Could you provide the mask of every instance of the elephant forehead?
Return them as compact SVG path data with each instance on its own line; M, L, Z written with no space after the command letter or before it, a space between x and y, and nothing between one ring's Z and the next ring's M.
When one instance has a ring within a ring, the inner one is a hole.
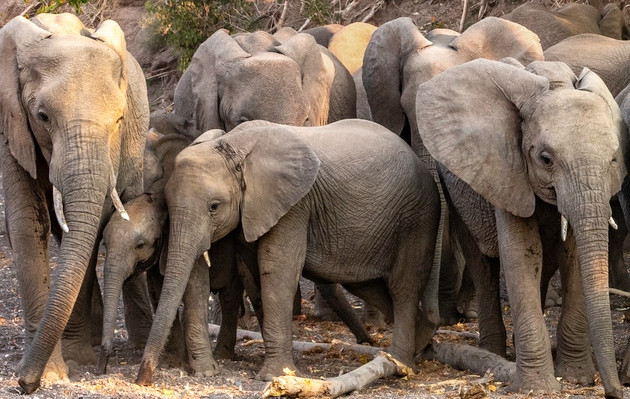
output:
M553 92L538 103L531 117L526 123L527 128L539 131L546 142L555 148L586 148L591 151L615 152L619 146L618 138L612 112L606 101L596 94L586 91L570 89L564 89Z
M291 82L295 85L299 85L301 81L301 71L299 66L296 62L289 58L279 54L267 52L263 52L250 57L244 58L237 62L231 62L225 65L225 74L219 74L219 82L225 85L243 86L243 84L247 84L267 82L270 84L283 82L284 84Z

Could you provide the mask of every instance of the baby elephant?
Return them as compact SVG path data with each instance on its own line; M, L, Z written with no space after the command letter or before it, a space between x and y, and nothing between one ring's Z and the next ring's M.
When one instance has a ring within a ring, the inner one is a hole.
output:
M295 370L291 340L292 303L300 275L318 282L340 283L352 293L377 306L395 325L389 352L405 364L414 367L414 354L428 343L420 340L422 327L418 310L420 297L432 267L440 205L436 186L430 174L409 147L397 135L375 123L361 120L344 120L320 127L292 127L258 121L244 123L222 137L208 140L205 133L178 155L173 172L165 189L170 221L169 245L162 293L136 381L140 385L149 385L158 360L196 260L207 250L213 251L217 241L236 230L242 245L256 247L264 317L265 360L258 378L267 379L283 374L284 367Z

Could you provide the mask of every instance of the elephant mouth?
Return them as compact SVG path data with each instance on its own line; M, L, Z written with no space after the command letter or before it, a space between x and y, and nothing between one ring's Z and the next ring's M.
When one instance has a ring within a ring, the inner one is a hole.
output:
M557 205L557 196L555 188L552 186L547 186L543 187L540 187L538 191L537 192L538 197L544 201L548 203L553 205Z

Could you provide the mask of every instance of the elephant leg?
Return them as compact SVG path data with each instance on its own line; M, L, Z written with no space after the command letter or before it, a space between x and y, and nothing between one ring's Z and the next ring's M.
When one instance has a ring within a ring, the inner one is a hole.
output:
M301 302L302 298L301 287L299 283L294 297L293 308L293 316L297 316L301 314L302 314L302 304ZM316 310L317 312L318 291L319 290L315 289L316 301ZM320 297L320 302L321 300L321 295L319 295Z
M236 341L236 334L240 309L243 304L243 285L239 278L232 278L229 285L219 290L219 298L221 305L221 318L222 320L213 354L216 359L235 359L234 349Z
M265 380L270 380L274 377L284 374L282 369L296 370L293 359L292 336L292 313L293 301L306 257L308 213L296 211L287 213L268 233L261 237L258 244L258 255L263 311L264 315L263 332L265 347L265 359L257 378Z
M50 289L49 242L51 229L46 194L46 187L34 180L21 168L10 154L7 144L0 142L0 158L5 199L5 221L15 269L18 281L22 305L25 331L25 346L29 347L43 313ZM55 347L43 374L44 378L52 380L67 378L68 369L62 357L60 341ZM48 176L47 171L42 170L40 176ZM17 368L22 368L23 358Z
M462 279L459 291L457 297L456 307L457 313L467 320L478 319L478 314L476 293L476 289L474 283L474 279L472 275L472 267L465 265L462 275Z
M500 259L489 257L483 254L467 228L462 222L457 228L459 241L466 261L466 274L469 274L475 289L475 296L478 317L479 333L479 347L506 358L506 331L502 316L502 310L500 294Z
M328 300L320 291L318 286L316 285L314 289L314 316L324 321L338 321L340 320L337 313L331 306ZM330 291L327 293L330 294Z
M555 379L549 337L541 311L540 288L542 261L542 248L537 222L534 217L521 218L496 208L495 213L497 224L498 238L500 257L506 280L512 315L515 335L516 372L510 389L517 392L521 389L524 393L530 390L559 391L560 383Z
M212 352L208 329L208 299L210 292L210 283L208 275L208 268L204 260L200 258L195 263L191 272L187 286L183 297L184 307L184 329L188 359L188 364L191 370L192 375L198 377L209 377L218 373L219 367L214 358Z
M317 284L317 288L319 289L322 296L337 315L349 328L356 338L358 343L372 343L372 339L365 327L359 318L357 314L348 301L340 284Z
M419 314L419 302L433 268L437 222L432 232L430 224L414 227L399 245L394 264L386 281L392 299L394 315L394 326L392 340L389 349L390 354L400 361L415 370L414 354L423 350L430 341L437 329L437 324L439 317L432 317L428 314L430 310L425 309L423 313ZM425 304L433 300L437 306L438 291L435 291L435 298L426 298ZM436 307L432 312L440 312Z
M387 328L387 323L384 314L375 306L369 302L363 301L363 316L365 323L369 326L378 330L383 330Z
M558 262L560 269L563 294L562 312L557 327L557 343L555 371L556 375L571 383L593 384L596 370L593 363L584 295L580 270L576 257L575 241L571 232L565 243L558 251Z
M79 365L88 364L97 364L98 357L92 346L92 298L94 293L100 295L100 290L95 293L94 288L96 277L96 265L98 254L96 245L90 259L80 290L69 320L64 330L62 337L62 341L63 357L69 365L75 364ZM102 326L102 318L97 324Z
M262 332L263 319L262 300L260 290L260 281L258 264L256 252L239 245L236 254L236 261L237 271L240 278L251 303L258 321L259 326Z
M178 312L173 323L164 351L162 358L169 367L179 367L185 365L187 360L184 334L182 328ZM148 287L152 305L154 310L156 309L158 304L163 282L163 276L160 274L159 267L155 266L146 271Z
M463 275L455 251L458 246L455 242L455 238L453 234L455 227L451 225L452 219L449 211L445 216L445 227L442 239L442 249L440 274L439 285L439 302L440 324L449 325L458 323L463 315L457 310L458 302L458 295L462 282Z
M609 228L609 287L616 288L630 293L630 275L627 270L624 260L623 248L625 239L628 233L628 229L625 220L622 208L619 200L613 198L611 201L612 216L618 225L618 229Z
M96 277L94 281L91 298L90 327L92 342L92 346L100 346L102 338L103 324L103 298L102 298L100 285Z
M141 273L126 280L123 285L123 296L125 323L128 334L128 339L127 343L128 347L135 349L139 349L143 348L148 337L152 322L152 308L147 281L147 277L145 273Z
M377 279L355 284L343 284L343 287L352 294L364 300L365 304L375 308L385 318L385 322L393 323L394 313L392 299L385 282L381 279Z

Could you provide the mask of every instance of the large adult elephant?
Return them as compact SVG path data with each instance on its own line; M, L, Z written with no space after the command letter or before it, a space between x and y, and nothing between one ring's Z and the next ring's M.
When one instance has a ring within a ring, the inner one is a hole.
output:
M368 299L380 298L373 304L396 322L389 353L413 368L414 353L429 343L422 334L427 327L417 317L419 299L431 268L439 215L439 198L431 175L405 143L385 128L372 122L355 119L342 121L320 127L290 127L258 121L245 124L215 140L205 140L204 135L178 155L174 171L166 187L166 198L169 210L170 236L180 239L170 240L163 291L136 382L150 385L158 357L166 340L167 327L173 320L195 261L218 240L236 229L244 246L256 243L264 316L265 361L258 377L265 379L280 375L285 367L295 370L291 346L291 308L300 275L323 282L338 282L355 294Z
M557 328L556 375L569 380L593 382L595 373L591 353L590 342L607 397L624 397L617 374L608 292L608 228L611 217L610 198L619 191L626 172L625 159L627 132L618 107L603 81L594 73L585 68L578 78L565 64L557 62L533 62L526 68L490 60L476 60L447 71L420 86L417 98L418 133L431 154L442 166L440 170L449 194L457 211L473 233L484 254L500 260L505 275L514 325L516 356L516 374L512 389L556 391L561 387L555 377L548 334L541 311L540 280L544 265L557 259L566 292L563 301L563 312Z
M307 34L296 34L281 40L265 32L259 32L231 35L220 29L212 35L198 48L175 90L174 112L187 119L193 119L199 132L217 128L228 131L244 121L257 119L297 126L320 126L337 120L356 117L356 94L352 77L335 56L325 48L317 44L314 38Z
M587 33L597 34L620 40L627 39L630 32L619 7L616 3L609 3L600 9L588 4L570 3L558 9L551 9L542 4L529 2L518 7L509 13L502 16L502 18L521 24L539 36L544 50L571 36Z
M602 78L613 96L617 96L630 82L630 73L627 68L630 63L630 41L615 39L591 33L573 36L565 39L544 51L545 60L552 61L560 61L570 66L576 74L585 67L590 69Z
M75 16L64 14L58 16L42 14L30 21L22 17L15 17L0 30L1 72L0 89L0 133L0 157L6 201L6 219L23 302L27 337L27 349L18 372L19 383L28 394L35 391L45 370L64 376L68 373L62 357L59 342L73 309L85 276L91 277L96 259L96 245L103 223L109 217L113 203L120 203L117 192L123 193L123 198L135 196L142 191L142 159L149 112L144 76L138 64L126 50L123 32L114 21L103 21L95 31L85 28ZM51 231L62 238L58 265L53 274L50 290L48 242ZM83 288L91 292L93 283L87 277ZM93 351L89 341L80 349L84 352ZM59 221L52 217L54 207Z

